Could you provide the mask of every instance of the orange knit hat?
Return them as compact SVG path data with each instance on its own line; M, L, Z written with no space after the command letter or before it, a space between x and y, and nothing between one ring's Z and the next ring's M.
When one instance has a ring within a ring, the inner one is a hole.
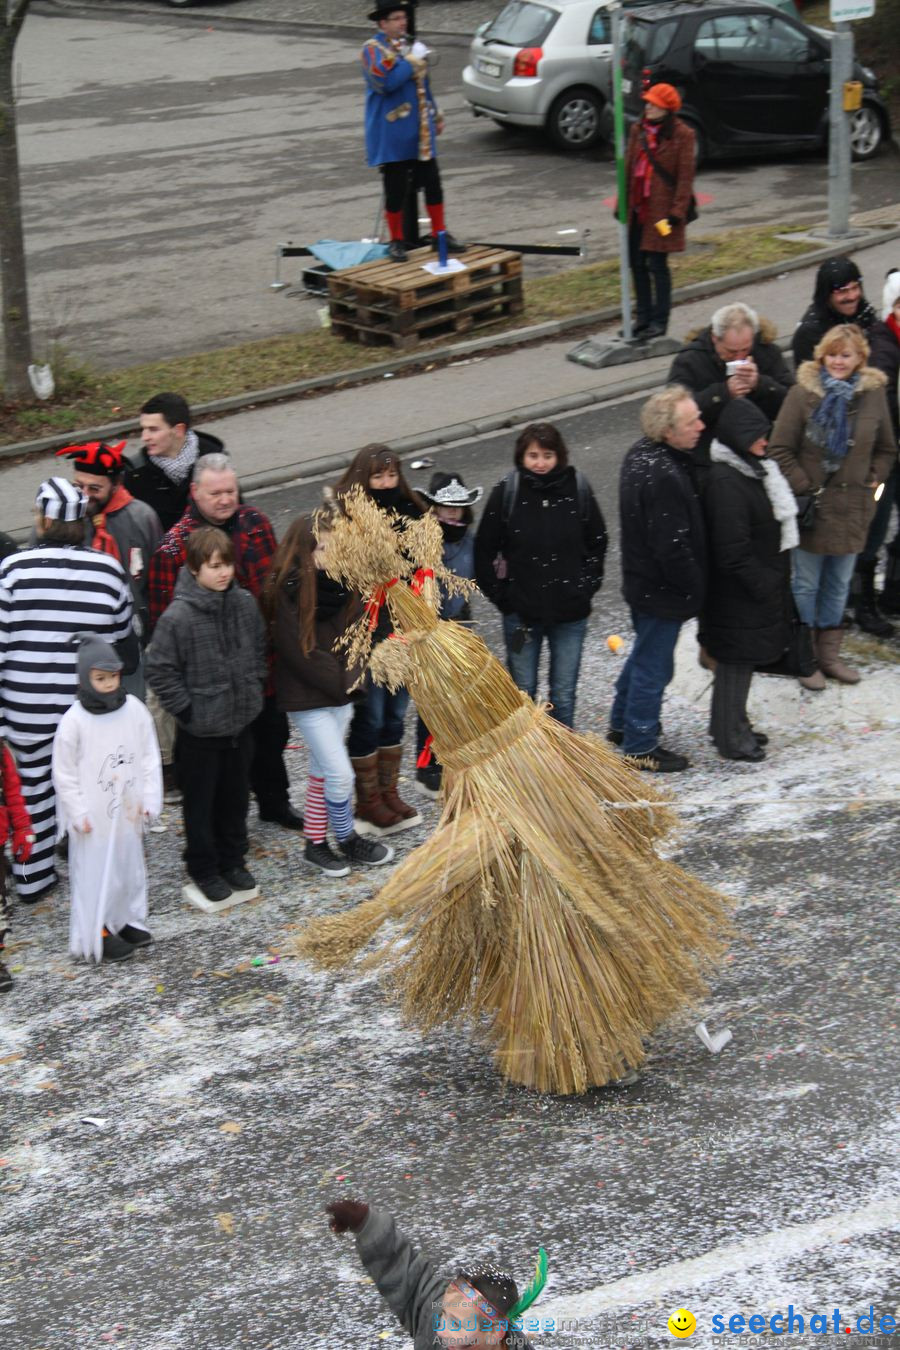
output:
M682 105L682 100L676 89L669 83L659 83L652 86L643 93L643 100L667 111L678 112Z

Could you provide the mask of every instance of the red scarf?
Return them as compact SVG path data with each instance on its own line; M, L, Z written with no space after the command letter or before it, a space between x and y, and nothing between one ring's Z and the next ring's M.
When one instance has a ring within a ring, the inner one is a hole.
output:
M636 212L639 222L643 223L647 220L649 211L649 199L653 174L653 166L650 158L651 154L655 155L662 123L648 121L644 119L640 127L641 137L638 156L633 167L630 189L630 207Z
M892 310L888 315L885 321L887 326L889 327L898 343L900 343L900 324Z
M92 549L108 555L122 562L118 545L107 529L106 521L109 515L122 509L135 499L123 486L118 485L114 490L104 510L90 518L93 529Z

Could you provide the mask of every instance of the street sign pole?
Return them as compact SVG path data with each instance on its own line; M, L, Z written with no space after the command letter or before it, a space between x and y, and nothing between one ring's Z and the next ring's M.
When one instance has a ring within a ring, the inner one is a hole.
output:
M853 37L850 22L837 22L831 45L830 78L828 196L828 238L838 239L847 237L850 232L851 151L849 118L844 106L844 87L853 77Z
M621 306L623 322L623 335L626 342L632 340L633 334L628 255L628 212L627 185L625 171L625 130L622 83L622 5L617 3L611 6L612 54L612 82L614 125L614 146L616 166Z

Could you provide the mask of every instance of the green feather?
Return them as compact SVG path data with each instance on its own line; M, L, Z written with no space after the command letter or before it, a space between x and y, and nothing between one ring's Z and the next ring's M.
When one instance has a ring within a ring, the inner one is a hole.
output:
M546 1251L541 1247L538 1254L534 1278L514 1305L509 1309L507 1316L510 1321L514 1320L533 1304L542 1291L546 1283L548 1275L548 1262Z

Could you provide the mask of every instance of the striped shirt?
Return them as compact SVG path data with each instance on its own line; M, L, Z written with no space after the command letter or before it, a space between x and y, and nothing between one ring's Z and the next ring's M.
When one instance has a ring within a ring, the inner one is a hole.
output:
M115 643L129 636L132 626L132 601L129 583L121 564L112 557L81 547L40 546L7 556L0 566L0 728L15 743L33 743L52 738L61 717L75 699L78 685L76 633L91 632Z

